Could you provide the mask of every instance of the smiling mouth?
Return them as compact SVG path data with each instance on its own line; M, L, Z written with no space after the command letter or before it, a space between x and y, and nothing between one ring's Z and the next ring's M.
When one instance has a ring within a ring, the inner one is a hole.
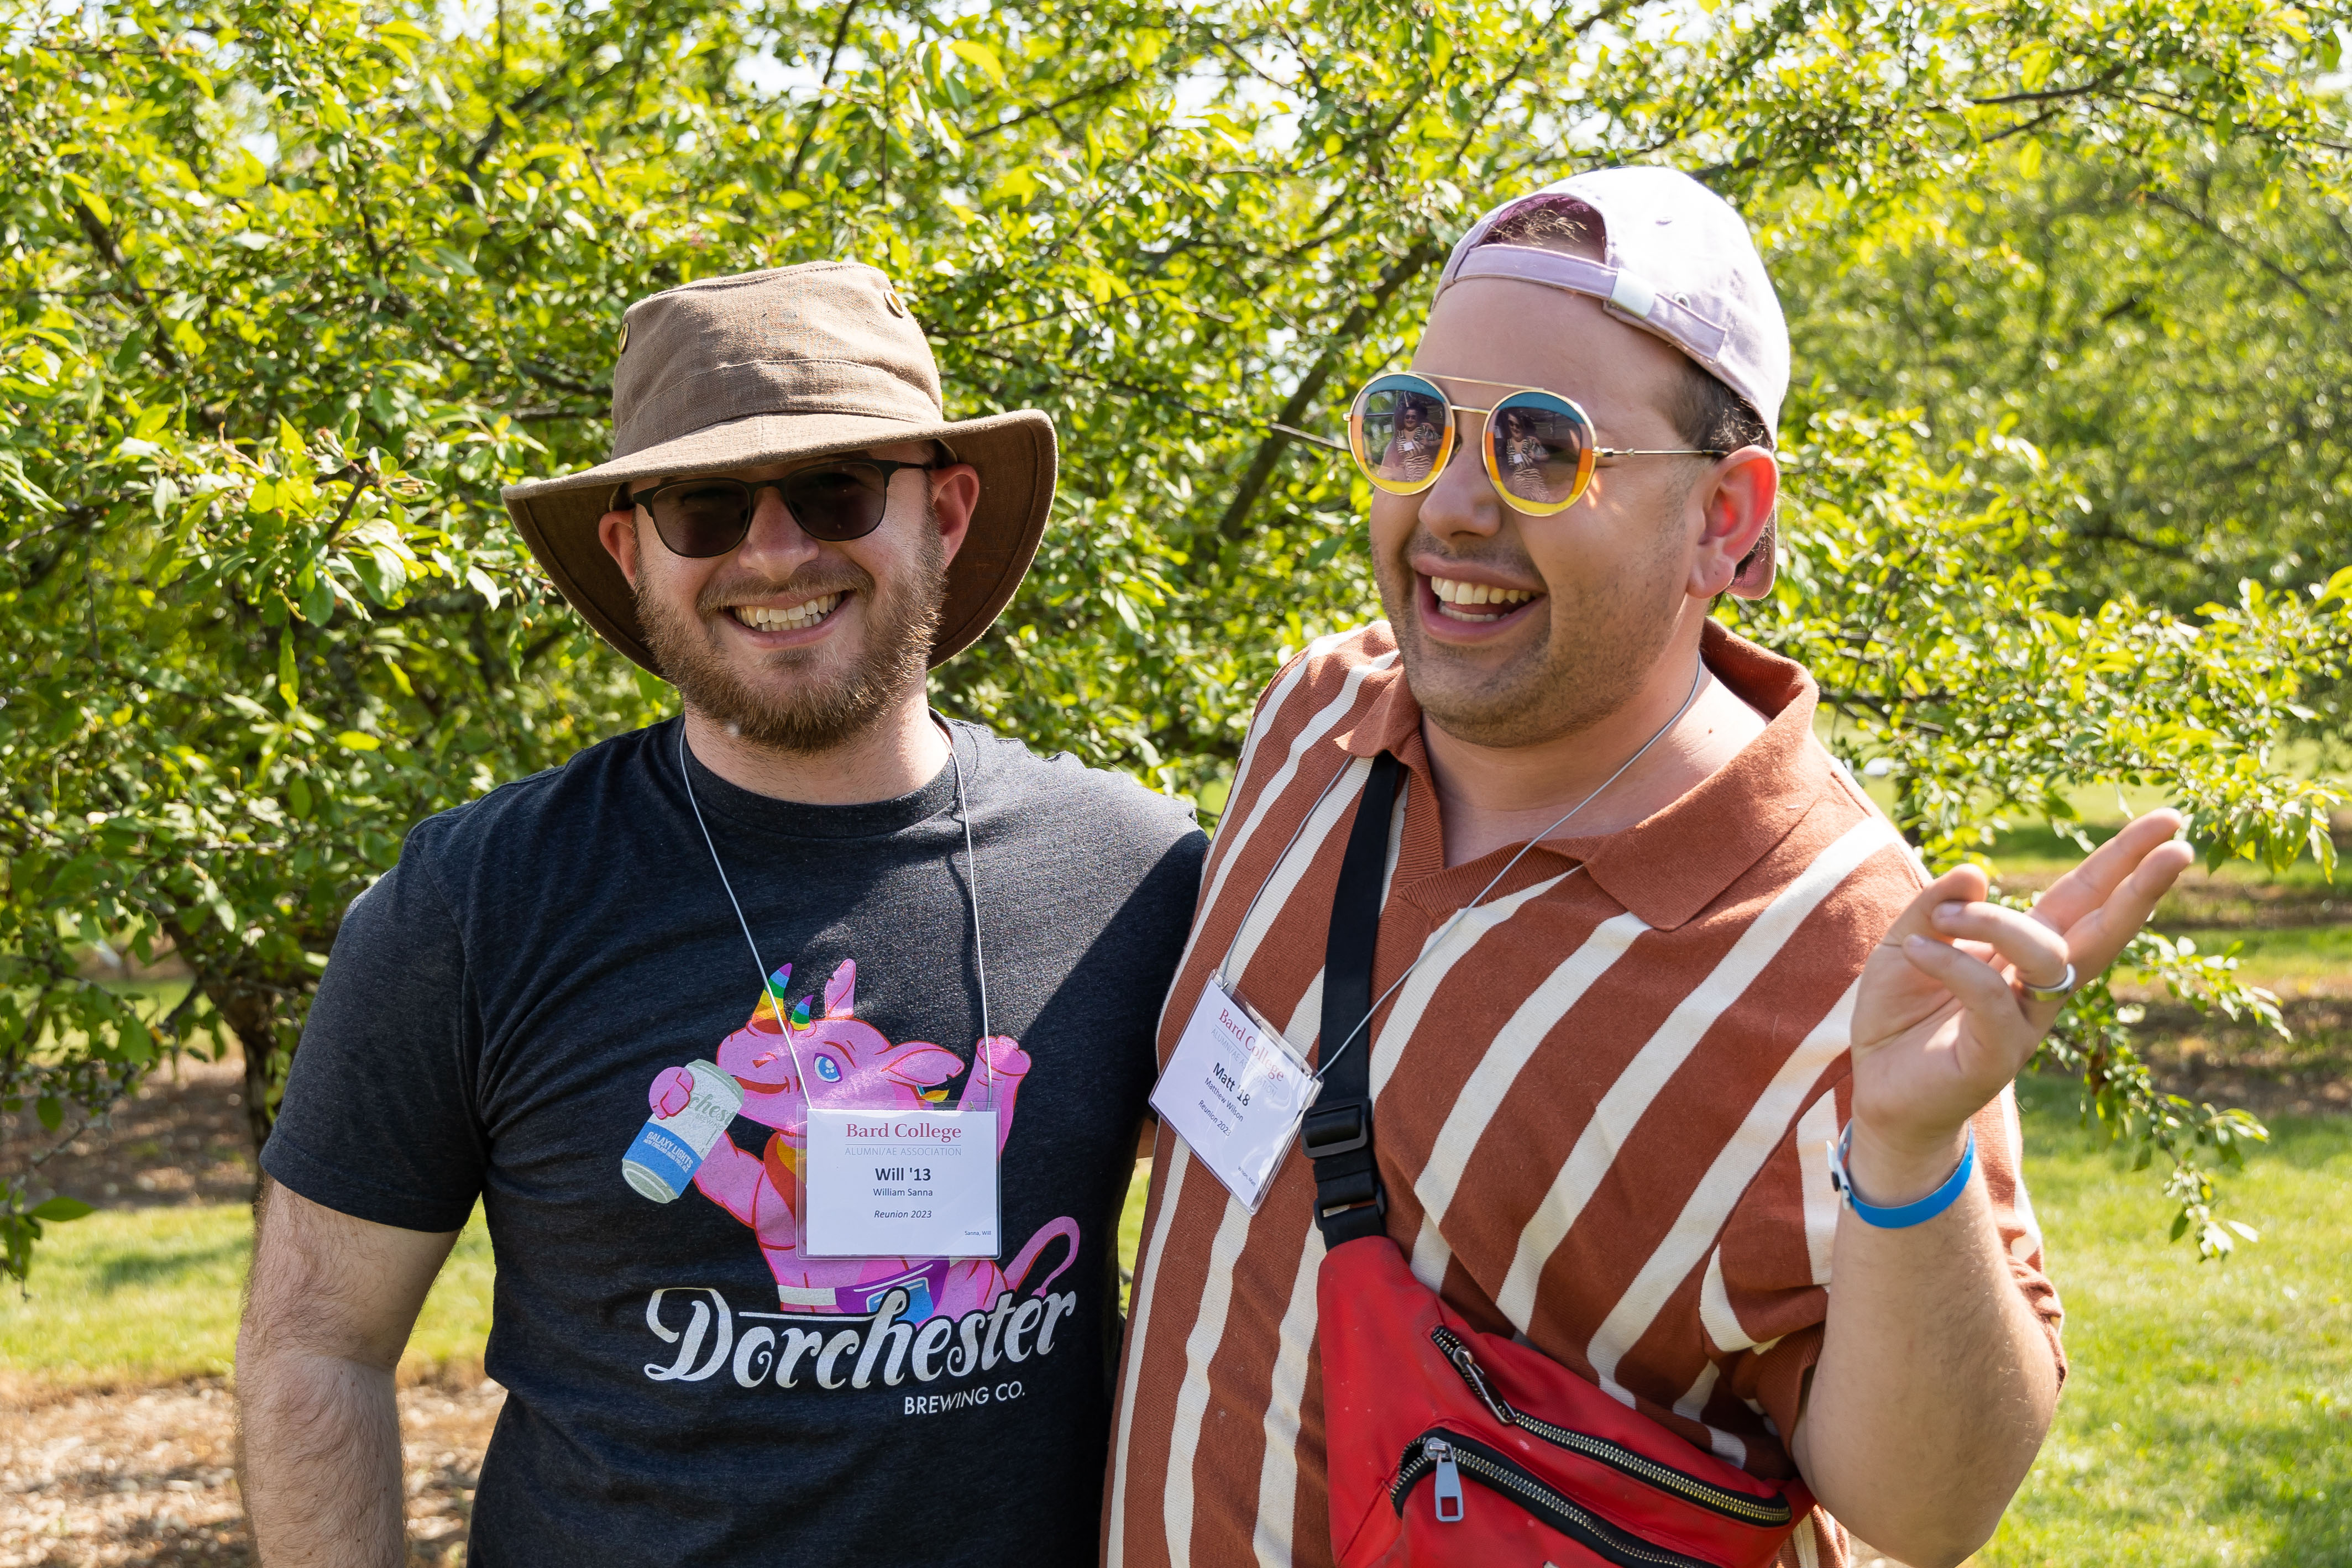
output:
M774 608L754 605L730 606L729 613L740 624L751 630L764 632L793 631L819 625L848 595L846 591L836 591L812 599L789 608Z
M1492 622L1514 612L1540 595L1537 592L1455 580L1432 575L1427 578L1437 602L1438 612L1446 619L1475 623Z

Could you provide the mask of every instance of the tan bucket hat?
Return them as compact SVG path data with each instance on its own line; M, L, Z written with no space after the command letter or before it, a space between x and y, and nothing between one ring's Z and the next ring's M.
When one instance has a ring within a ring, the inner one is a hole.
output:
M817 262L690 283L639 300L625 313L614 381L612 459L575 474L509 486L502 493L511 517L537 559L570 603L614 647L656 675L662 673L642 633L628 583L598 539L598 523L621 484L739 468L911 441L938 440L980 473L981 493L965 542L950 565L941 620L929 659L934 667L979 639L1013 596L1038 549L1056 477L1052 421L1042 410L1023 410L960 422L946 420L936 362L922 331L884 273L857 262Z

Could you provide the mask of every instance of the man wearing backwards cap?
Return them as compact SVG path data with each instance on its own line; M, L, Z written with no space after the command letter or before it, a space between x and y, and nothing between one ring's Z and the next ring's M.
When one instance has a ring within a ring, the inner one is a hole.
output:
M1318 642L1284 670L1259 705L1160 1038L1163 1063L1219 965L1233 992L1301 1049L1333 1050L1323 1010L1326 942L1355 801L1382 752L1401 764L1369 997L1372 1166L1386 1209L1318 1183L1303 1152L1278 1166L1254 1216L1171 1131L1161 1132L1114 1432L1104 1543L1109 1564L1331 1563L1361 1521L1328 1516L1324 1384L1317 1349L1318 1208L1394 1240L1422 1284L1482 1331L1515 1336L1696 1447L1769 1479L1801 1472L1822 1507L1784 1545L1785 1563L1843 1563L1847 1527L1910 1563L1956 1563L1986 1539L2039 1448L2063 1375L2058 1309L2023 1184L2012 1077L2053 1021L2067 987L2107 965L2189 858L2170 811L2134 822L2022 915L1990 905L1975 867L1928 883L1904 843L1811 735L1818 694L1805 671L1729 633L1707 614L1717 595L1762 596L1774 576L1772 434L1790 371L1783 317L1742 221L1720 198L1671 170L1593 171L1496 207L1452 252L1409 374L1376 378L1353 404L1350 444L1373 490L1369 537L1387 621ZM1850 1212L1828 1175L1840 1134L1849 1134ZM1395 432L1452 432L1399 458ZM1498 1506L1463 1467L1469 1508Z
M1150 1030L1195 894L1202 841L1185 810L1133 785L929 712L925 671L977 640L1013 594L1040 540L1054 487L1053 430L1037 411L949 422L925 338L884 276L861 265L822 263L685 285L630 308L614 379L613 460L505 493L514 521L566 598L617 648L678 687L685 713L418 825L392 871L351 906L317 996L263 1165L270 1176L238 1359L247 1504L266 1564L401 1563L402 1468L391 1375L425 1292L478 1198L499 1265L486 1371L509 1390L472 1506L469 1564L1086 1562L1093 1557L1116 1327L1115 1228L1152 1071ZM824 1155L878 1128L914 1143ZM938 1230L947 1203L974 1229Z

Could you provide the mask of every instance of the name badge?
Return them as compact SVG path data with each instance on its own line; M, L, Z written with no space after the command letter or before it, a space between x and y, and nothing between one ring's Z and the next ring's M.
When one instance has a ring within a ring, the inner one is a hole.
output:
M998 1116L997 1111L862 1111L812 1108L807 1120L804 1250L812 1258L996 1258L999 1254Z
M1155 1111L1252 1215L1256 1212L1321 1085L1304 1060L1213 973L1149 1101Z

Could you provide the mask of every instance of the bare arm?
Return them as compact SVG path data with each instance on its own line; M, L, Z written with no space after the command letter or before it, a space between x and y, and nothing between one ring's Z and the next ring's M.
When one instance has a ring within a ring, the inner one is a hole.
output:
M393 1373L427 1291L457 1234L403 1230L347 1216L266 1182L236 1356L242 1490L261 1562L268 1568L399 1568L405 1559L400 1441Z
M1876 1547L1925 1568L1958 1563L1988 1539L2034 1458L2055 1408L2058 1374L2050 1343L2013 1279L1981 1176L1937 1218L1900 1229L1878 1228L1841 1209L1823 1345L1790 1450L1822 1505ZM2012 981L2054 986L2071 962L2084 979L2109 965L2193 856L2172 840L2181 819L2168 810L2139 819L2052 888L2029 916L1986 904L1983 871L1963 866L1927 887L1898 920L1865 967L1853 1019L1853 1105L1850 1177L1864 1200L1882 1207L1906 1205L1937 1189L1960 1161L1968 1120L2000 1092L2032 1053L2063 1003L2027 998Z

